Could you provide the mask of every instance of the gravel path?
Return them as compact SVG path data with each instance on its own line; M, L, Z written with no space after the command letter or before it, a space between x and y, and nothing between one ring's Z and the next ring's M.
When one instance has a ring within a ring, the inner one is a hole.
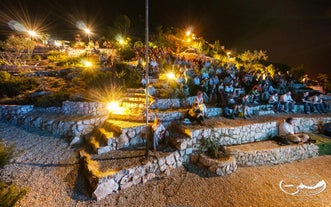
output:
M214 177L192 166L182 167L174 170L170 176L133 187L111 195L98 202L91 200L85 181L79 172L78 156L76 150L69 147L65 141L34 131L27 131L18 127L0 123L0 138L4 138L8 142L15 142L17 150L14 159L1 172L1 179L5 181L11 181L20 186L26 186L29 190L27 194L16 206L56 207L61 206L151 206L232 206L245 207L252 206L257 207L306 206L327 207L331 206L331 156L323 156L282 165L242 168L238 168L237 172L225 177ZM295 196L286 194L280 190L279 184L283 179L288 185L293 183L294 187L289 187L287 192L295 192L296 188L300 183L311 186L322 180L326 181L326 190L313 196L307 194L318 190L311 191L303 189Z

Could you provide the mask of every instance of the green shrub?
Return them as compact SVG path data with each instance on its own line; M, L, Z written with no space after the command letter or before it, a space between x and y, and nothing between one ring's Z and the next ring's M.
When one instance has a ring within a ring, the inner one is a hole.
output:
M54 107L52 106L60 107L62 106L62 102L68 100L69 100L70 94L69 92L65 91L58 91L60 92L56 92L43 96L39 97L35 100L33 104L38 107Z
M8 72L4 71L0 71L0 82L6 81L10 79L11 76Z
M82 81L86 83L86 88L96 88L101 87L108 86L112 84L117 85L121 85L124 87L136 87L140 85L140 82L141 78L139 72L132 68L127 64L123 63L116 63L111 70L105 71L96 70L90 69L85 69L81 72L79 77L83 80Z
M47 54L47 59L52 62L57 62L62 61L66 59L67 59L68 55L67 57L66 53L60 51L52 50L51 52L50 50Z
M25 189L19 189L14 185L13 184L9 185L5 183L1 182L0 183L0 203L1 207L13 207L17 201L21 199L27 192L27 190Z
M216 159L226 155L225 148L218 143L217 141L213 141L212 139L208 138L205 138L201 139L201 150L208 156L212 158L216 158Z
M126 61L130 61L131 59L135 57L135 51L129 47L124 47L126 48L123 48L119 50L119 54L122 60Z
M0 168L3 168L4 166L4 165L8 164L13 155L15 147L13 146L15 145L7 146L5 145L4 140L0 139Z
M68 57L66 58L61 60L56 63L57 66L76 66L82 63L80 63L81 61L81 57Z
M14 97L27 91L35 88L38 84L37 85L37 81L35 78L27 77L18 77L9 75L9 74L4 73L0 73L0 97Z
M34 55L32 59L36 61L41 61L42 59L43 58L39 55Z

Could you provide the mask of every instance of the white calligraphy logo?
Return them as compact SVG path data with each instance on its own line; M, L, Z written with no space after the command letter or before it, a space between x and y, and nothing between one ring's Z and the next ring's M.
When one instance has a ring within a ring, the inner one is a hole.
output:
M299 185L291 184L285 184L284 180L281 180L279 184L280 189L285 193L290 195L297 196L310 196L318 194L322 192L326 189L326 182L323 180L321 180L314 185L306 185L301 182L300 183Z

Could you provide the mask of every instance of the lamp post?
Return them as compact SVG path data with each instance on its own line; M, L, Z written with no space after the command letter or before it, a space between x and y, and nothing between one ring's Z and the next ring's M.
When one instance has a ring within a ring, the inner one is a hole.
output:
M91 32L90 29L86 28L84 30L88 37L88 46L90 42L90 36Z
M145 158L148 159L148 132L149 134L148 127L148 115L149 103L148 99L149 91L148 93L149 79L149 49L148 51L149 44L148 46L149 38L149 15L148 10L149 10L148 6L149 4L149 0L145 0L145 48L145 59L146 63L145 67L146 67L145 75L146 83L146 97L145 101L146 111L146 145Z
M28 30L27 32L31 39L32 40L34 36L35 38L37 35L37 33L36 32L32 30Z
M230 59L231 51L228 51L227 54L227 63L229 63Z

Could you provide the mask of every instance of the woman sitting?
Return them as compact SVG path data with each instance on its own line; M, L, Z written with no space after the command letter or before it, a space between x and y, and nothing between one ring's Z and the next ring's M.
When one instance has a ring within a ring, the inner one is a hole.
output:
M196 121L201 125L203 125L204 117L203 113L202 112L197 103L194 103L191 109L188 110L186 117L192 122Z
M204 118L207 118L207 109L205 103L204 105L204 100L202 91L198 91L197 94L197 95L194 99L194 103L198 104L200 110Z

